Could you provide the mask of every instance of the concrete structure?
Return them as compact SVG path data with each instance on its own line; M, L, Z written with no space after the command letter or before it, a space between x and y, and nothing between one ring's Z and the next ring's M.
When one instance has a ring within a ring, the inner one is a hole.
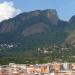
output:
M23 64L19 64L11 63L8 65L1 65L0 68L0 75L75 75L75 63L53 63L41 64L29 65Z

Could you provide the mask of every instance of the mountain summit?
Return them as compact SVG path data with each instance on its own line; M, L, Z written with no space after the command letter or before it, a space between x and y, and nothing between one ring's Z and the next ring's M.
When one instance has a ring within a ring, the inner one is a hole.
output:
M28 12L23 13L15 17L8 20L6 20L0 23L0 64L6 64L11 62L22 63L20 64L27 63L44 63L48 61L48 62L52 61L51 62L58 60L56 61L66 61L64 60L70 61L74 61L75 53L74 54L75 50L75 16L72 16L70 20L68 22L66 21L60 20L56 11L57 10L52 9L48 9L46 10L39 10Z
M20 30L22 34L23 32L23 34L26 33L27 35L35 33L39 33L44 31L44 27L48 27L48 25L53 24L53 25L57 25L58 23L58 19L59 21L56 10L52 9L51 10L49 9L46 10L41 10L43 11L39 10L33 11L26 13L21 14L13 18L6 21L4 21L1 23L0 24L0 33L5 33L12 32ZM27 34L28 32L29 34Z
M35 45L39 44L54 43L62 43L62 42L64 43L65 41L72 32L71 29L73 26L73 30L75 30L74 25L75 23L73 18L75 17L72 17L69 22L64 21L60 20L57 13L55 9L48 9L46 10L39 10L28 12L23 13L15 17L8 20L6 20L0 23L0 43L7 42L11 42L24 43L26 46L26 44L30 44L34 43L33 44L35 43ZM70 30L71 32L69 32Z

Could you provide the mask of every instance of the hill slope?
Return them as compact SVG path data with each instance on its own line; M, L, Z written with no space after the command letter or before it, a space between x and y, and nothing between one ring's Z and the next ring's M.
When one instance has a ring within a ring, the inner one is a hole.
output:
M37 55L38 59L39 58L39 54L36 49L37 48L47 47L51 45L57 45L74 44L75 42L75 17L73 16L70 20L69 22L60 20L56 11L57 10L52 9L49 9L45 10L39 10L23 13L15 17L8 20L4 21L0 23L0 50L1 48L0 53L0 58L3 58L1 59L0 60L2 63L7 60L7 63L13 61L18 61L16 62L25 62L26 59L31 58L30 61L32 58L30 57L35 57ZM44 54L40 54L40 57L45 57L45 55ZM54 51L54 53L58 52L59 51ZM20 61L20 59L23 59L23 61ZM54 56L55 55L50 54L53 56ZM19 59L18 57L19 55ZM51 57L53 58L55 57Z
M41 41L42 39L42 41L47 40L52 42L50 43L53 43L57 41L61 41L60 42L64 40L67 34L64 30L64 29L68 24L67 22L61 21L60 20L58 17L56 10L52 9L47 9L49 10L41 10L43 11L39 10L30 12L21 14L13 18L6 21L1 22L0 25L0 37L1 35L0 40L0 42L18 42L18 43L23 41L23 43L25 39L31 40L35 40L37 41L36 43Z

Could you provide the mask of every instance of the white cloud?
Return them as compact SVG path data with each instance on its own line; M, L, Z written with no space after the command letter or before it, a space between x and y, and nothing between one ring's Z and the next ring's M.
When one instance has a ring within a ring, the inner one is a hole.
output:
M14 7L14 3L12 1L10 2L5 1L2 3L0 3L0 22L4 20L6 20L10 18L14 17L22 12L21 11L21 10Z

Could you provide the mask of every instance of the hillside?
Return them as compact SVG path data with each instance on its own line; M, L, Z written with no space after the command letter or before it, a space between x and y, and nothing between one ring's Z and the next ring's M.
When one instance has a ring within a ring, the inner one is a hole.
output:
M49 10L42 10L32 11L27 13L23 13L15 17L8 20L4 21L0 23L0 37L1 35L0 39L0 43L3 42L17 42L17 43L21 42L25 42L25 38L27 41L27 39L29 40L38 41L35 43L40 42L42 43L44 41L46 40L47 42L47 40L51 42L52 43L56 43L58 41L60 42L64 40L67 34L64 30L64 29L67 25L69 23L62 21L60 21L60 19L58 17L56 10L52 9L47 9ZM40 41L42 40L42 42Z
M57 13L55 9L48 9L46 10L39 10L28 12L26 12L16 16L16 17L6 20L0 23L0 58L3 58L1 59L0 60L2 62L6 60L7 62L14 61L20 62L20 59L24 59L23 60L22 62L29 57L29 58L31 57L35 57L37 55L38 58L39 52L38 55L36 49L38 48L47 47L51 45L61 45L59 46L68 45L74 45L75 43L75 16L72 17L68 22L66 21L60 20L60 18L59 18ZM41 54L41 58L42 57L45 55ZM19 58L17 57L20 56ZM55 54L55 51L54 52Z

